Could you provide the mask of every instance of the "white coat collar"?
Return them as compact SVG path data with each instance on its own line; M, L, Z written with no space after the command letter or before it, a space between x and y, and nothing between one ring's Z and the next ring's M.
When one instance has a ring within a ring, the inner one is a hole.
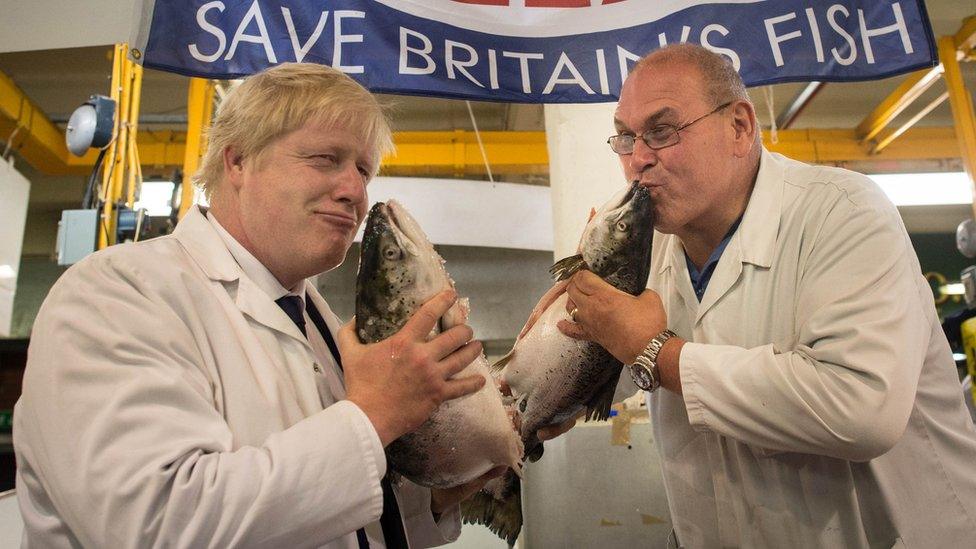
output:
M305 281L301 280L291 288L285 288L264 264L263 264L248 250L229 233L224 228L212 213L208 211L205 216L213 226L228 250L241 268L244 274L253 281L274 300L287 295L297 295L304 303L305 287Z
M193 260L211 280L226 282L232 282L240 279L243 275L243 271L223 242L214 227L205 217L205 209L198 206L192 206L174 230L173 236L184 248Z
M287 315L277 305L271 296L254 281L246 275L218 233L216 228L205 216L205 209L193 206L177 226L173 235L181 244L193 260L211 280L227 283L237 282L237 288L233 295L235 303L241 311L259 323L307 343L306 339ZM306 283L306 288L312 286Z
M776 247L776 242L780 224L785 181L784 176L785 169L781 158L763 148L759 170L754 188L737 233L739 240L743 262L766 268L771 266Z

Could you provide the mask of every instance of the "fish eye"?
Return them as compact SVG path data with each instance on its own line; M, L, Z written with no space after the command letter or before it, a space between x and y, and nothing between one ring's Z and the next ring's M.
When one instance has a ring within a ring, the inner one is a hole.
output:
M400 249L393 245L389 245L384 248L382 253L384 257L388 260L395 260L399 259L402 255Z
M626 232L629 228L629 224L625 221L618 221L616 225L616 230L622 232Z

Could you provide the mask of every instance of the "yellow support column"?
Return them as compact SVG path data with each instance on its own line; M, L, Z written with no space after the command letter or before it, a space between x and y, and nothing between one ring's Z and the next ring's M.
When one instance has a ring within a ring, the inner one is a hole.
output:
M126 45L118 44L114 47L113 60L113 67L110 96L115 101L116 107L115 123L112 140L103 165L100 199L103 201L101 219L98 230L98 249L103 249L111 244L110 237L114 232L115 221L113 196L114 174L122 170L121 158L124 147L123 130L124 126L122 122L127 104L123 106L123 97L127 79L125 59Z
M100 195L102 214L99 226L98 248L102 249L115 243L118 212L119 204L124 202L128 207L133 207L141 181L141 168L139 161L137 146L137 126L140 104L142 67L128 60L128 45L124 43L115 45L111 96L117 105L114 136L103 166L102 185Z
M215 89L214 81L198 78L192 78L189 85L188 96L188 125L183 165L183 173L179 214L181 220L193 203L194 189L192 178L199 166L200 159L206 150L207 145L206 130L210 125L213 113L214 93Z
M141 85L143 70L142 66L131 62L131 90L129 104L126 157L127 175L124 194L126 198L126 203L129 208L133 208L141 186L142 176L137 144L138 126L141 98Z
M965 170L970 180L974 195L973 214L976 219L976 117L971 99L966 89L959 66L957 43L951 35L939 38L938 45L940 60L945 69L945 79L949 94L949 99L954 121L955 129Z

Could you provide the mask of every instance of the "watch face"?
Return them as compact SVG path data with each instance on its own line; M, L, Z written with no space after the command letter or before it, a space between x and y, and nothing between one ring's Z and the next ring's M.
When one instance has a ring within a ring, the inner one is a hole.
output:
M651 390L654 385L650 370L646 366L636 363L631 365L630 366L630 372L633 380L637 387L643 390Z

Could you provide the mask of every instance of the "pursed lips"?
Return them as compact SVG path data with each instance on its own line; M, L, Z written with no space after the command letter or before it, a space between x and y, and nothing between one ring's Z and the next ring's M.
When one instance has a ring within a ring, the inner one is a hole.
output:
M634 182L644 187L650 189L664 186L666 182L660 181L646 181L639 179Z
M358 220L354 215L344 212L318 211L314 211L315 214L323 217L330 222L341 225L346 225L350 227L356 227L358 224Z

